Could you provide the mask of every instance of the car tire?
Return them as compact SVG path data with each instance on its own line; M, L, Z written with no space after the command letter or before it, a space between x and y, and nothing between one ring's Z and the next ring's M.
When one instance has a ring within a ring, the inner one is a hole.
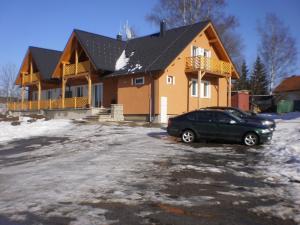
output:
M247 146L254 146L258 144L259 143L259 139L258 135L252 132L250 132L246 134L243 139L243 143Z
M187 130L183 131L183 132L181 136L181 140L185 143L191 143L195 141L195 133L191 130Z

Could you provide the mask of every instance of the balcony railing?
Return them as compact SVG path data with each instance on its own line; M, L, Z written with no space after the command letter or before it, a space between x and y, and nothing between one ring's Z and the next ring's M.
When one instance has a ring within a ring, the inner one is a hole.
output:
M196 56L194 57L187 57L186 60L186 71L191 72L201 70L213 73L221 74L222 75L231 74L231 63L219 60L215 58L209 58L202 56Z
M40 100L40 102L36 101L24 101L22 105L22 102L9 102L8 105L8 110L13 111L26 111L42 109L62 109L62 99L51 99L47 100ZM65 98L64 102L65 106L64 108L67 109L67 108L72 109L84 108L88 108L88 97L74 97L72 98Z
M25 84L29 84L39 80L39 74L38 72L36 73L27 74L23 75L23 83Z
M90 71L90 62L88 61L82 61L84 62L80 62L76 64L71 64L65 65L64 70L64 75L68 76L69 75L75 75L88 72Z

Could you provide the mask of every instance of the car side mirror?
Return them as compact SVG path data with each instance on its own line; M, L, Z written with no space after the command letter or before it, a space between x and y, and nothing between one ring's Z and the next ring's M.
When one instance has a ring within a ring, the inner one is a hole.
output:
M229 123L231 124L235 124L238 123L234 120L230 120Z

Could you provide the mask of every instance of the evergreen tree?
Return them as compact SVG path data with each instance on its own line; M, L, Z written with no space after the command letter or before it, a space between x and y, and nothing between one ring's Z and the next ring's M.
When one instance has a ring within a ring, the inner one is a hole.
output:
M239 90L248 90L249 88L249 84L248 75L249 71L247 67L247 65L245 61L245 59L242 64L241 70L241 74L240 78L237 82L236 84L236 88L234 89Z
M267 76L264 64L261 61L260 57L258 56L257 56L251 76L250 83L251 91L252 95L263 95L268 94L268 83Z

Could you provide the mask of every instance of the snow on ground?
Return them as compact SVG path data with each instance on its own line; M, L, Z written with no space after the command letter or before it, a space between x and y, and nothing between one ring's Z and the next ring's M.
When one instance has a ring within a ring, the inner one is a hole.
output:
M33 137L31 136L50 135L58 132L62 132L64 128L71 125L70 121L68 120L53 120L45 121L44 119L40 119L36 121L32 122L30 122L31 117L20 117L19 121L20 125L13 126L12 127L11 122L0 122L0 144L2 144L15 139L19 139Z
M21 220L25 217L24 212L38 213L44 216L52 216L57 215L76 218L75 224L99 224L101 220L104 224L104 210L96 210L88 206L77 207L84 202L93 202L103 198L125 203L134 204L142 199L146 201L150 198L156 198L155 193L157 189L163 185L159 180L152 179L150 185L153 189L141 195L135 186L150 180L146 175L154 169L153 161L180 153L158 138L154 138L148 135L158 135L162 131L158 128L125 127L94 125L80 125L74 126L65 124L69 129L64 129L64 136L69 139L62 142L58 141L46 146L41 146L34 151L26 152L20 155L26 157L39 156L40 160L35 160L14 166L0 166L0 209L2 214L8 215L14 219ZM35 124L39 130L44 126L61 124L57 119L51 122L45 121ZM23 124L28 129L29 124ZM46 136L51 137L49 131ZM62 204L65 202L72 202L69 204Z
M300 207L300 139L300 113L298 112L291 113L280 115L271 114L267 115L277 121L277 128L273 135L273 139L271 145L265 145L264 148L259 150L263 154L263 158L257 167L261 170L262 174L266 176L266 181L273 183L286 185L285 192L280 188L274 188L273 192L279 195L289 199L295 203L296 205ZM288 208L283 205L279 206L269 207L260 207L261 211L273 213L275 215L281 215L281 217L293 217L296 221L300 223L300 212L291 212Z
M161 202L174 205L182 205L189 206L203 204L203 201L218 204L217 200L210 196L201 196L190 198L179 197L175 199L162 194L156 195L165 185L165 181L154 176L151 172L156 171L163 175L182 170L194 170L201 173L219 174L223 175L228 171L238 176L250 178L262 177L267 183L280 185L258 188L249 188L242 192L232 191L219 191L218 194L233 196L262 196L271 195L293 202L294 208L283 203L270 206L261 206L250 209L255 212L269 213L284 218L290 218L300 223L300 115L294 113L276 119L278 123L271 143L257 148L242 148L246 151L258 153L258 163L254 166L255 172L249 173L238 169L245 167L246 162L232 161L225 165L214 165L200 161L192 165L181 162L181 157L192 152L199 154L213 154L221 159L235 157L239 155L234 145L201 146L201 143L195 147L172 142L160 128L152 128L117 126L106 126L99 124L77 125L65 120L53 120L47 121L39 120L33 123L29 123L27 118L23 118L20 126L12 126L7 122L0 122L0 145L4 145L16 138L26 138L40 136L55 137L49 145L30 145L26 147L35 149L18 153L5 156L7 160L15 160L17 164L10 166L0 165L0 213L21 221L26 217L26 211L45 217L58 216L77 218L71 224L109 224L104 215L106 210L81 204L85 202L91 203L106 200L124 203L130 205L148 201ZM168 160L172 158L175 165L168 168L162 168L153 162ZM187 179L185 183L196 183L209 184L215 182L212 178L204 178L203 180L193 179ZM140 191L144 184L147 183L147 189ZM242 200L233 204L247 204ZM9 145L1 149L8 151ZM14 146L13 148L22 148L22 146ZM62 140L57 137L66 138Z

